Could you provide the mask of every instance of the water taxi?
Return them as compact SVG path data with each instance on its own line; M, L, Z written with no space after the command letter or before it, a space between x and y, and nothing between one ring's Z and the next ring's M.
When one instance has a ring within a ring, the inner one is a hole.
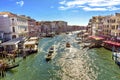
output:
M66 45L67 48L70 48L71 47L69 42L67 42Z
M55 47L53 45L49 50L47 55L46 56L46 61L48 61L52 59L53 59L53 58L55 54Z

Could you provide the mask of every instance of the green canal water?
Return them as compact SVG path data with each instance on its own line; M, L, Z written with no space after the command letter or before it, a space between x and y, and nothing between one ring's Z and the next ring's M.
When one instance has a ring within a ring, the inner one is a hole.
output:
M6 72L6 76L4 78L0 78L0 80L120 80L120 68L113 62L111 55L113 53L103 48L96 49L92 49L87 51L87 49L82 50L78 44L74 42L74 36L72 35L61 35L53 38L44 38L39 41L39 49L38 53L30 55L25 59L19 61L20 66L15 68L11 70ZM49 49L53 44L56 46L56 56L50 62L46 62L45 57ZM68 40L72 45L70 49L65 48L65 44Z

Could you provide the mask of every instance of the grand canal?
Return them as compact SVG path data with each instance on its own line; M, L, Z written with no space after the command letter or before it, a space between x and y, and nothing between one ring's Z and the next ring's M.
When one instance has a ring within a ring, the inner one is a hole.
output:
M111 57L111 52L103 48L87 50L88 49L81 49L80 45L74 42L75 35L67 35L63 34L63 35L56 36L53 38L46 38L40 39L39 44L39 52L36 54L31 55L26 58L27 59L21 60L19 61L20 65L20 66L11 70L6 72L6 76L3 78L0 79L3 80L120 80L120 69L114 62ZM53 60L49 61L51 62L46 62L45 57L49 49L53 44L56 46L56 55ZM72 45L72 47L68 49L65 48L65 44L68 40Z

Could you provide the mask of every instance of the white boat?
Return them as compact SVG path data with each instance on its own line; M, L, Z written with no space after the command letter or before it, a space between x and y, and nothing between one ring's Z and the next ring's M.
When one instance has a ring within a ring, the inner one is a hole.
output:
M90 46L92 44L90 43L84 43L85 46Z
M81 39L83 38L79 37L74 38L78 41L83 40Z
M112 57L112 58L115 62L116 64L120 66L120 52L113 52Z

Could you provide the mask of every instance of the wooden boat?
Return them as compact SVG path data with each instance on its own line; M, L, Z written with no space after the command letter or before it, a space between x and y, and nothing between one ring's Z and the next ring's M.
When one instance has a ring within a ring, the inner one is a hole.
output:
M0 60L0 70L7 71L8 70L19 66L19 64L7 64L9 63L2 61L4 60Z
M67 49L68 48L70 48L70 43L68 41L66 44Z
M46 56L46 61L48 61L52 59L55 54L55 48L56 47L52 46L49 51L47 55Z
M6 70L10 70L11 69L19 66L19 64L15 64L11 65L7 65L5 69Z

